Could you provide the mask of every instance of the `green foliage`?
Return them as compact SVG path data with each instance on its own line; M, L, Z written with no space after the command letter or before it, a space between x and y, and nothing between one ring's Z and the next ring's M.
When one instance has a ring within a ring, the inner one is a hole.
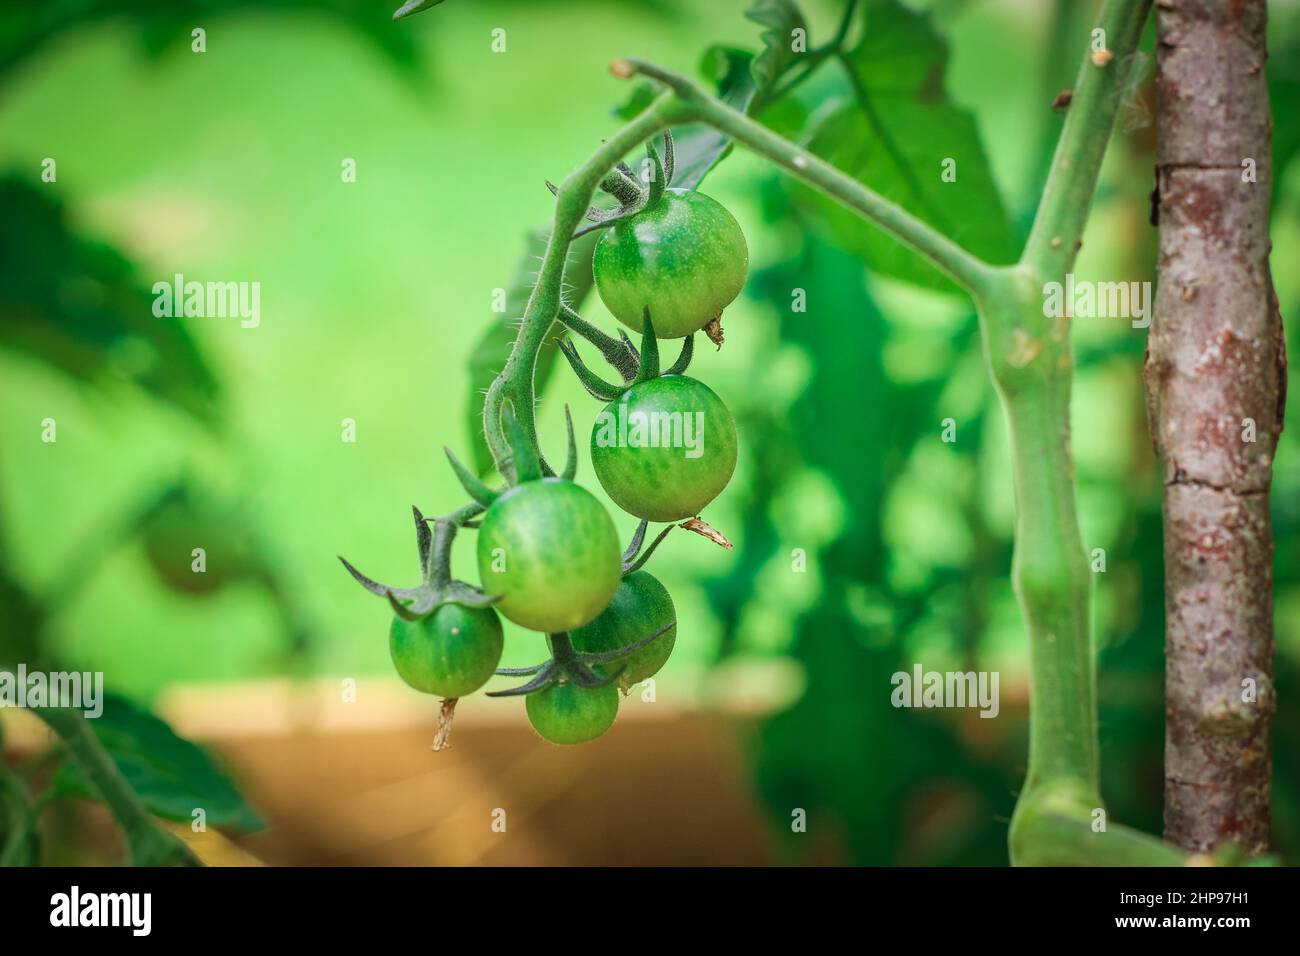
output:
M889 704L890 675L911 665L915 635L934 630L962 633L964 622L974 626L977 641L989 577L1010 552L1002 542L987 557L987 567L939 568L913 584L895 582L882 505L903 480L912 449L938 440L933 429L942 383L938 378L903 387L890 379L884 363L891 325L867 291L861 263L810 226L802 192L774 179L764 189L766 218L800 226L782 258L755 276L750 289L780 320L780 338L809 359L808 378L790 408L757 402L742 425L756 472L745 507L738 559L727 575L708 583L705 591L724 626L723 656L744 650L743 615L759 600L764 567L789 563L774 508L811 469L831 481L843 514L835 538L808 555L809 570L822 580L816 604L794 615L790 653L802 665L808 684L796 705L766 722L754 746L755 776L779 832L788 831L790 807L798 807L842 833L849 861L882 866L912 861L997 863L1003 859L1003 831L994 816L1009 813L1015 774L966 750L950 725ZM961 844L944 840L944 804L967 824ZM809 313L791 313L788 299L794 286L810 290ZM958 353L974 344L971 320L952 343ZM786 848L792 854L809 852L807 844L792 838ZM935 820L916 816L918 807L933 805ZM847 396L870 396L870 401L855 401L846 408Z
M910 10L896 0L865 0L861 10L861 40L843 52L841 71L824 70L794 95L804 109L784 109L771 121L775 132L807 144L807 148L944 233L974 254L992 263L1012 262L1019 248L994 180L974 117L944 90L948 50L926 16ZM834 237L876 271L933 288L954 289L954 285L911 250L832 199L811 192L807 200ZM945 168L955 171L955 181L943 181Z
M167 723L122 697L106 693L101 716L87 722L125 779L151 812L168 820L190 822L195 808L204 810L207 824L251 832L264 825L225 774L200 747L176 735ZM94 799L96 795L76 764L63 763L51 785L55 793Z
M763 48L753 59L751 67L755 89L760 91L772 89L788 68L802 55L794 49L793 38L795 30L803 30L806 38L807 27L801 12L792 0L756 0L745 13L745 17L765 27L762 34Z
M163 4L144 0L65 0L59 3L25 4L9 9L0 32L0 74L16 67L66 31L107 22L124 21L131 25L145 51L156 57L169 50L185 48L191 41L191 31L198 26L208 30L223 17L244 10L270 10L290 14L330 17L345 22L386 54L390 61L412 74L420 62L412 39L406 31L394 30L386 17L370 15L374 5L363 0L172 0Z
M103 387L120 377L212 426L219 419L219 387L211 368L186 329L178 322L156 319L151 312L152 297L140 281L132 264L111 246L78 234L69 226L66 209L47 194L11 175L0 180L0 264L0 329L4 348L28 354L87 384Z

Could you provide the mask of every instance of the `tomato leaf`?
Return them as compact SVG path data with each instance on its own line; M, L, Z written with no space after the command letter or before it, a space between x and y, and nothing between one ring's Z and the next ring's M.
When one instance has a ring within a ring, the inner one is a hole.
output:
M672 128L676 160L676 169L672 184L676 188L695 189L713 167L727 155L732 145L727 136L702 123L689 123ZM715 45L706 50L699 64L700 73L713 82L718 98L740 111L747 111L757 92L752 71L753 55L738 48Z
M108 244L77 233L71 226L66 208L47 191L30 185L11 173L0 180L0 263L0 347L32 356L76 380L109 390L121 378L212 426L220 420L220 389L214 373L183 320L160 320L153 315L153 297L129 260Z
M972 113L954 103L943 86L948 53L945 42L934 32L927 16L911 11L895 0L865 0L861 15L865 20L861 39L843 54L844 71L824 71L818 83L801 86L798 97L811 107L803 112L786 111L772 120L775 131L803 143L807 148L930 224L977 255L999 264L1014 260L1017 244ZM840 243L864 258L877 271L932 288L957 288L928 262L852 212L805 188L799 195Z
M121 773L151 812L164 819L189 822L195 809L204 810L207 824L247 831L258 830L265 824L245 801L231 781L202 748L176 734L166 722L117 694L105 693L102 716L87 721L103 747L107 751ZM56 793L90 799L99 798L76 764L68 761L60 767L51 785Z
M746 18L767 28L762 32L763 48L753 59L751 66L755 88L761 90L770 89L806 48L807 28L802 14L792 0L756 0L745 13ZM795 51L796 31L800 31L805 45L802 51Z

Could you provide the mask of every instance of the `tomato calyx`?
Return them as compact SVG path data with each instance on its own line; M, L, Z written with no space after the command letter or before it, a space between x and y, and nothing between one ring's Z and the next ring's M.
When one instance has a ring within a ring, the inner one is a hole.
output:
M675 619L642 639L615 650L596 653L579 652L574 648L568 632L558 632L547 635L551 651L551 658L532 666L520 668L500 668L495 671L498 676L531 677L526 683L509 689L487 692L487 697L502 697L523 696L543 691L561 681L571 681L578 686L589 689L599 688L618 681L626 668L622 666L607 674L602 675L593 670L593 666L614 663L645 647L676 625Z
M675 173L674 145L671 132L664 130L664 153L662 161L652 141L646 141L645 175L641 178L624 162L619 162L600 182L599 189L617 200L618 206L612 210L590 205L585 215L591 224L575 231L572 238L576 239L586 234L606 228L653 207L661 200ZM558 195L559 188L548 179L544 184L553 195Z
M658 344L649 307L643 310L642 343L639 351L624 334L622 343L591 326L570 310L561 313L560 320L568 328L595 344L609 363L619 372L623 383L615 385L602 378L584 363L572 342L567 339L560 340L559 346L579 380L588 393L599 400L609 402L616 400L634 385L666 375L683 375L689 367L694 351L694 334L685 337L677 360L667 370L661 370Z
M397 588L382 584L363 574L341 555L339 559L353 578L372 594L387 598L395 614L404 621L415 622L428 617L445 604L456 604L471 608L489 608L500 599L466 582L453 579L450 574L450 551L457 529L471 521L460 514L432 519L426 518L417 507L413 507L422 579L421 585L407 588Z

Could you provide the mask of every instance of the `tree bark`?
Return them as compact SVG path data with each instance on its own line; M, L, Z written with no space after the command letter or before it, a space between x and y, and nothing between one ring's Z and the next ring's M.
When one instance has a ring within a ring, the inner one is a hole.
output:
M1266 92L1265 0L1157 0L1157 220L1160 231L1159 286L1145 372L1151 432L1162 464L1166 598L1166 683L1165 832L1167 839L1191 851L1207 851L1228 843L1259 854L1269 843L1270 733L1276 702L1272 674L1272 538L1268 492L1285 397L1286 361L1281 319L1270 273L1271 121Z

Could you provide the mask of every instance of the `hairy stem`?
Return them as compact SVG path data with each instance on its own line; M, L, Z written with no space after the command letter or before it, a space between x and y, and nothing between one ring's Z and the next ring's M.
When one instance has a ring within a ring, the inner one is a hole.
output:
M520 329L504 368L489 388L484 404L484 425L488 446L499 471L508 481L515 482L514 460L500 420L503 404L508 398L534 450L538 454L535 420L534 374L538 353L561 308L563 272L569 246L598 186L618 160L675 120L670 109L672 94L663 94L606 141L584 164L569 175L557 188L554 221L536 283L527 304Z
M97 739L80 711L63 708L39 708L34 711L61 739L69 754L111 811L124 832L132 864L138 866L197 866L199 862L182 842L159 826Z

